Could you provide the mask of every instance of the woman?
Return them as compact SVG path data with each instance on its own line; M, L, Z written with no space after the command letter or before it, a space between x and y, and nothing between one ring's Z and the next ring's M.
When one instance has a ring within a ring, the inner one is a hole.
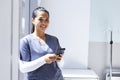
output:
M49 13L46 9L42 7L39 7L35 9L32 14L32 20L33 28L32 33L24 37L20 40L20 58L19 63L20 71L24 73L27 72L28 76L28 80L64 80L60 69L57 64L61 59L62 58L62 54L58 55L58 49L60 49L60 47L58 39L54 36L49 35L45 33L46 29L48 28L49 22Z

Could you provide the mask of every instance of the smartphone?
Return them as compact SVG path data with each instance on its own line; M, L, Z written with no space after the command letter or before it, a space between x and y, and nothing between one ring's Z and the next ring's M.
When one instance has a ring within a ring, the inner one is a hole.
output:
M65 50L65 48L60 48L59 50L58 48L57 55L61 56L59 55L62 54L63 54Z

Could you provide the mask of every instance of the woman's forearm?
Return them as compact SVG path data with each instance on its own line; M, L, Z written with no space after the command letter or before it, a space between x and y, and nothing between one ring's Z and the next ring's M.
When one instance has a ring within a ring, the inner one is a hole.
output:
M19 60L19 67L21 72L24 73L28 72L33 71L38 68L45 64L46 63L44 57L41 57L37 59L29 62L25 61Z

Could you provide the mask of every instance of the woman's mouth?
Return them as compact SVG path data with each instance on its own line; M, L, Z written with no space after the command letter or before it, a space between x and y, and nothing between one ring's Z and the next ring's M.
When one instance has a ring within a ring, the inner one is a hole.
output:
M43 25L39 27L42 29L43 30L47 29L46 28L46 26Z

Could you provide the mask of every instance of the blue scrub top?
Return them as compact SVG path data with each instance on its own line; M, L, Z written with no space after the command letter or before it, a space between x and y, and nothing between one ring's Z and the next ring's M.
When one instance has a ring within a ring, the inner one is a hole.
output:
M46 40L45 41L48 46L45 46L42 44L40 42L34 35L31 34L26 36L20 40L20 59L24 61L31 61L36 59L49 53L54 54L52 53L56 54L58 49L60 49L59 41L58 40L55 36L50 36L52 35L45 34L46 38ZM50 64L45 64L37 69L33 71L29 72L28 73L28 80L64 80L62 74L61 70L60 69L57 64L57 62L53 62Z

